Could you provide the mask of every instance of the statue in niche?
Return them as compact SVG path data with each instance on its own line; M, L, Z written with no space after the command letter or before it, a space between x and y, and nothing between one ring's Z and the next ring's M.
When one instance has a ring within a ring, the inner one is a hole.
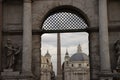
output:
M120 40L117 40L115 44L114 43L114 48L116 55L117 62L116 63L116 69L120 69Z
M16 44L14 47L11 40L9 39L8 38L7 43L5 46L6 53L7 61L6 69L13 69L15 65L15 57L20 51L20 47Z

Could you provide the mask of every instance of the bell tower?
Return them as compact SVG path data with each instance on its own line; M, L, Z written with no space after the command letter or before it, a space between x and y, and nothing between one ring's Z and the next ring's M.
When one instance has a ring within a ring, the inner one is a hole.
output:
M66 60L64 61L69 61L70 57L69 56L68 50L66 48L66 53L64 59Z

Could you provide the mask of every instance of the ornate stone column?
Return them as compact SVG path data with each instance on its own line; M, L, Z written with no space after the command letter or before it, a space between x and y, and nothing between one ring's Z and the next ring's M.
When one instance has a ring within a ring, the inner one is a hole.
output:
M1 51L2 47L2 17L3 19L2 15L3 17L2 12L3 14L2 7L2 0L0 0L0 72L1 70L2 65L1 61L2 49Z
M107 74L111 73L110 57L109 52L109 47L108 32L108 22L107 7L107 0L99 0L99 34L100 48L100 55L101 69L101 74ZM101 77L101 80L111 80L111 78L105 77Z
M31 67L32 63L32 19L31 4L31 0L24 0L23 9L23 48L22 63L22 70L23 74L27 74L25 75L31 74L31 69L32 71Z

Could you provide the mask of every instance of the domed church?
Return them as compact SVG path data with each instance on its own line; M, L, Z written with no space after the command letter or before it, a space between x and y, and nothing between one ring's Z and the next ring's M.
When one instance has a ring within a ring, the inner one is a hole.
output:
M77 52L75 53L70 57L68 51L66 51L65 58L64 57L65 60L62 67L63 67L63 80L90 80L90 76L89 65L89 57L84 53L82 51L80 44L79 44L77 48Z

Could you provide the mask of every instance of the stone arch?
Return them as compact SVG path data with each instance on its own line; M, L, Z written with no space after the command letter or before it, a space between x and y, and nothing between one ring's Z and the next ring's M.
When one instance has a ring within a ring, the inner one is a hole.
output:
M45 21L49 16L54 15L55 13L58 13L58 12L69 12L72 13L83 19L87 25L88 26L85 31L80 31L79 29L77 32L87 32L89 34L87 30L89 26L90 27L90 22L88 17L87 14L85 13L81 10L79 8L77 8L71 5L62 5L62 6L58 6L54 8L49 10L47 13L47 14L45 14L45 16L43 17L43 19L42 19L42 24L41 24L40 28L42 32L42 28ZM50 32L50 33L57 33L57 32ZM76 32L76 31L73 30L73 32ZM43 32L43 33L47 33L47 32ZM72 65L74 67L74 65ZM66 31L67 32L67 31ZM49 32L48 32L49 33ZM89 46L89 45L88 46Z
M50 16L60 12L68 12L74 14L84 20L85 24L87 24L88 28L90 26L90 22L87 15L81 10L80 9L75 7L71 5L61 5L63 6L58 6L48 11L45 15L42 20L42 25L40 27L42 31L42 29L43 25L46 19ZM75 31L74 30L74 32L75 32Z
M61 5L63 6L58 6L48 11L48 12L44 17L42 23L51 15L58 12L66 11L67 13L67 11L75 14L83 18L84 20L85 18L85 22L89 25L90 25L89 21L90 22L87 16L87 14L86 14L81 10L80 9L75 7L71 5Z

